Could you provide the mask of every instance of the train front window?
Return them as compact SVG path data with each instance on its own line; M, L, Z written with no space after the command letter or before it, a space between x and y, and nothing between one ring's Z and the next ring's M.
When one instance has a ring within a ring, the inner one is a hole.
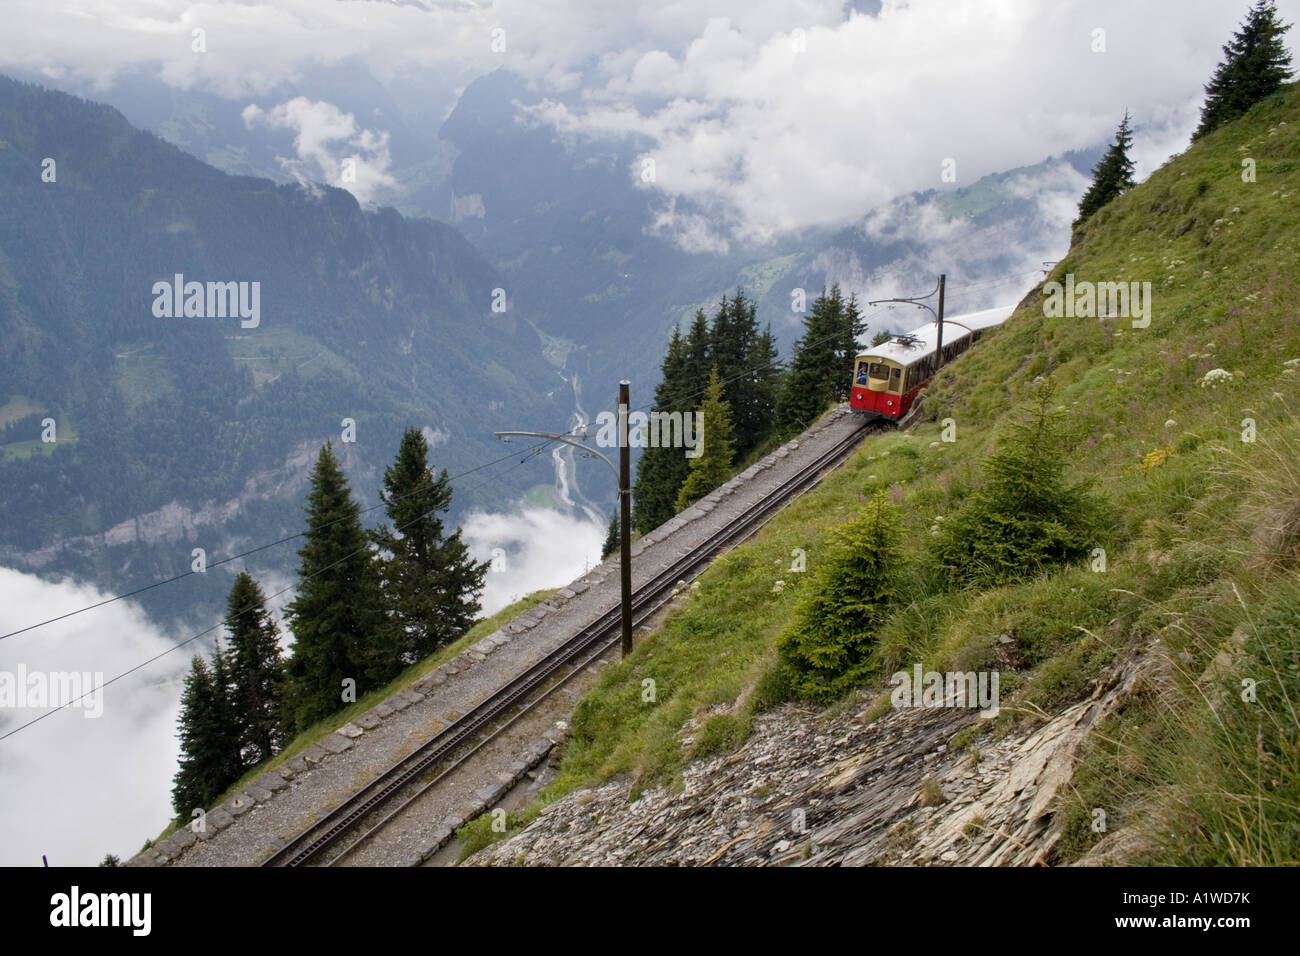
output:
M902 378L901 369L897 368L892 368L890 375L890 391L894 393L901 393L901 382Z

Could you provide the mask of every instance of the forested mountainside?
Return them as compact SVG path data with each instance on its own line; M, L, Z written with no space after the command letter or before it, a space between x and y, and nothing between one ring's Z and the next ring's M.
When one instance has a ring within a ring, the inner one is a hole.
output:
M356 441L340 446L360 499L369 501L406 425L429 429L434 465L455 473L502 454L491 430L512 425L561 426L569 403L532 327L513 307L494 312L503 279L452 227L431 220L405 218L392 210L364 211L349 193L225 175L129 123L114 109L0 77L0 177L8 186L0 217L0 543L0 559L16 567L77 574L104 586L122 587L188 568L192 543L176 543L165 529L151 536L160 508L183 512L179 527L208 508L203 544L212 555L241 538L258 543L301 526L301 495L306 463L325 439L341 443L343 418L356 421ZM180 275L185 283L243 283L245 317L172 317L155 287ZM458 504L505 501L528 484L517 472L478 490L458 487ZM264 560L291 566L292 551Z

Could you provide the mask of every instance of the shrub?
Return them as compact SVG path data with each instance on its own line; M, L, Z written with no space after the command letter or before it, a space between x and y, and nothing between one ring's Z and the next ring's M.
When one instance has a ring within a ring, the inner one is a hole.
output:
M887 616L895 597L899 557L899 521L883 492L875 496L861 513L837 533L826 558L818 564L792 623L778 640L778 672L765 681L766 696L779 691L794 697L821 702L831 701L864 680L870 668L869 655L874 642L873 628Z
M1068 437L1059 414L1051 408L1053 389L1047 382L1039 383L1026 411L1010 425L995 451L983 463L984 483L975 490L968 503L945 521L935 544L936 561L961 583L991 585L1033 576L1046 567L1084 558L1110 522L1102 502L1086 491L1086 485L1066 483L1065 471Z

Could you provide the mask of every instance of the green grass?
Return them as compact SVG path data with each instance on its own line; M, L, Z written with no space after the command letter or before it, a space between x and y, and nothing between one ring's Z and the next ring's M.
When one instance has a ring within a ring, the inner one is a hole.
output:
M367 693L353 703L295 736L281 751L268 760L250 769L211 804L218 807L242 791L263 774L276 769L394 694L416 682L461 652L497 630L519 615L553 595L556 589L534 592L477 623L456 641L439 649L424 659L411 665L386 686ZM147 845L163 839L178 828L178 824L189 821L174 821Z
M802 548L812 569L837 528L874 492L884 488L901 513L905 572L893 615L877 629L869 691L879 691L891 673L917 662L936 670L997 668L1001 675L1001 715L960 742L1031 726L1090 693L1106 670L1139 654L1164 662L1138 693L1094 735L1060 809L1067 826L1057 861L1077 860L1106 835L1093 829L1094 809L1106 810L1107 832L1130 827L1130 860L1152 863L1294 863L1300 856L1300 647L1300 362L1300 311L1300 86L1294 85L1174 159L1086 223L1051 280L1152 283L1151 326L1136 330L1127 319L1049 318L1034 298L937 377L910 432L870 438L846 465L779 515L756 538L715 562L658 631L642 639L631 658L607 670L577 709L556 778L537 804L616 777L639 788L675 784L691 759L731 751L746 738L757 711L778 699L764 683L806 575L788 572L792 549ZM1090 559L991 588L960 589L926 567L934 532L982 480L981 463L1038 376L1051 377L1066 424L1070 480L1087 480L1115 511L1103 561ZM1217 388L1201 384L1215 367L1234 374ZM939 420L956 422L957 442L941 442ZM1242 158L1256 160L1256 182L1242 182ZM1242 679L1259 687L1254 704L1241 700ZM645 680L654 680L654 703L641 696Z

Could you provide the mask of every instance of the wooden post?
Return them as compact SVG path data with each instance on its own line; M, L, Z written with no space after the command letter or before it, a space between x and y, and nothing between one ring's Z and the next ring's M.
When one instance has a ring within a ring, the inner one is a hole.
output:
M631 538L631 499L629 431L629 381L622 380L619 387L619 492L621 515L621 555L620 562L622 609L622 657L626 658L632 651L632 611Z
M943 324L946 274L941 274L939 278L938 289L937 328L937 338L935 372L942 366Z

